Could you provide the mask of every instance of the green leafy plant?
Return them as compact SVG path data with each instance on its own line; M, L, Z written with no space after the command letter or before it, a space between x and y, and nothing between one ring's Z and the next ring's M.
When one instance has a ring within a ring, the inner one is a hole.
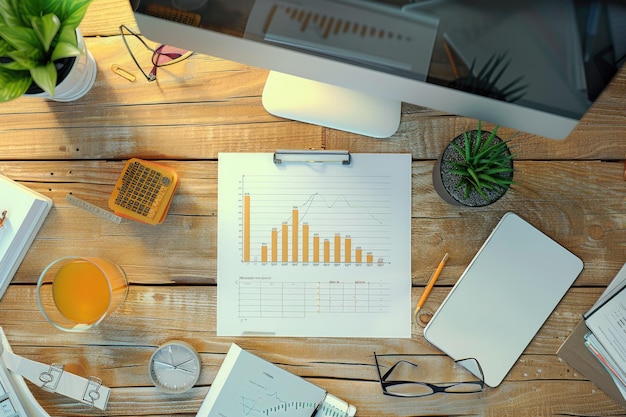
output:
M473 132L464 132L463 147L453 142L451 144L458 154L456 160L450 160L444 161L451 167L450 172L460 177L456 185L457 188L464 188L464 193L466 200L474 188L485 200L489 200L485 190L493 190L499 188L505 189L513 183L512 178L514 169L512 163L513 155L509 152L508 141L500 140L495 140L498 126L484 139L480 121L479 120L478 130Z
M92 0L0 0L0 102L12 100L24 94L33 82L43 90L54 96L54 90L57 83L58 67L63 59L81 55L76 34L76 29L83 18Z

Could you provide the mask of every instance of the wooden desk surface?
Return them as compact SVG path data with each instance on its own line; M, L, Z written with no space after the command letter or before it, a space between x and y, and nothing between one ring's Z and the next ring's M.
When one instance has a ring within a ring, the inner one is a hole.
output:
M0 172L54 199L54 207L0 304L0 323L16 353L46 363L60 362L101 378L113 390L106 416L195 415L232 341L356 404L359 416L470 415L498 416L579 415L624 415L626 411L556 356L556 351L626 260L626 183L623 170L626 147L626 73L623 69L566 141L556 141L522 133L515 136L517 183L501 201L487 208L467 209L447 205L434 192L431 181L432 165L447 141L477 121L405 104L399 132L389 140L377 140L272 117L262 109L260 96L267 71L197 54L182 63L158 70L158 82L148 83L134 67L118 33L119 24L135 25L126 0L95 0L81 27L99 67L95 87L81 100L67 104L24 98L0 105ZM421 328L414 324L412 339L360 339L216 338L217 153L221 151L271 152L278 148L304 149L309 148L344 149L354 152L410 152L413 157L412 262L413 306L417 301L427 280L445 251L451 256L426 306L435 310L502 215L509 210L518 213L583 259L585 269L500 386L469 396L437 395L419 399L400 399L383 396L377 380L372 352L416 354L430 364L445 366L445 357L424 340ZM38 310L34 287L40 271L53 259L74 254L106 257L123 266L131 282L130 296L118 312L97 329L81 334L62 333L48 324ZM104 208L125 160L132 157L163 161L178 170L182 179L165 223L155 227L129 222L116 225L66 203L68 193ZM184 339L200 350L203 366L200 382L189 394L175 396L160 394L150 383L146 364L156 346L172 338ZM69 400L33 388L34 395L52 416L98 415ZM134 84L110 71L113 62L136 73ZM514 133L502 128L504 138Z

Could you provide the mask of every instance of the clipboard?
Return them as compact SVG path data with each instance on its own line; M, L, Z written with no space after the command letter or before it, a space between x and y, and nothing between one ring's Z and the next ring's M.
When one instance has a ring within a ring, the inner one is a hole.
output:
M485 242L424 330L424 335L427 340L455 360L476 359L462 364L477 377L481 377L479 368L472 364L478 362L482 370L484 382L492 388L499 385L582 270L583 264L581 260L559 244L514 213L509 212L504 215Z
M351 153L345 150L335 151L305 149L252 153L219 153L218 158L218 217L217 274L220 285L217 291L217 334L221 336L345 337L411 338L411 177L412 161L410 153Z

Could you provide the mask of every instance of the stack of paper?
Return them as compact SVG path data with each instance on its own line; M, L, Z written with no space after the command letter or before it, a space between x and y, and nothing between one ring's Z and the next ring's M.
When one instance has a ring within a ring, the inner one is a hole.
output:
M585 345L609 372L621 393L626 399L626 290L626 263L600 298L584 316L586 324L590 331L585 336Z
M52 200L0 174L0 214L6 211L6 217L0 230L0 298L2 297L43 223L52 206Z

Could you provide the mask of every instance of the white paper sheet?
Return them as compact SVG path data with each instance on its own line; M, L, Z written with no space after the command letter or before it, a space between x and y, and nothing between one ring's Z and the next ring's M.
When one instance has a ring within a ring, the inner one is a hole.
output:
M292 162L274 164L272 153L223 153L219 155L218 190L218 335L260 335L334 337L411 337L411 154L352 154L351 164Z

